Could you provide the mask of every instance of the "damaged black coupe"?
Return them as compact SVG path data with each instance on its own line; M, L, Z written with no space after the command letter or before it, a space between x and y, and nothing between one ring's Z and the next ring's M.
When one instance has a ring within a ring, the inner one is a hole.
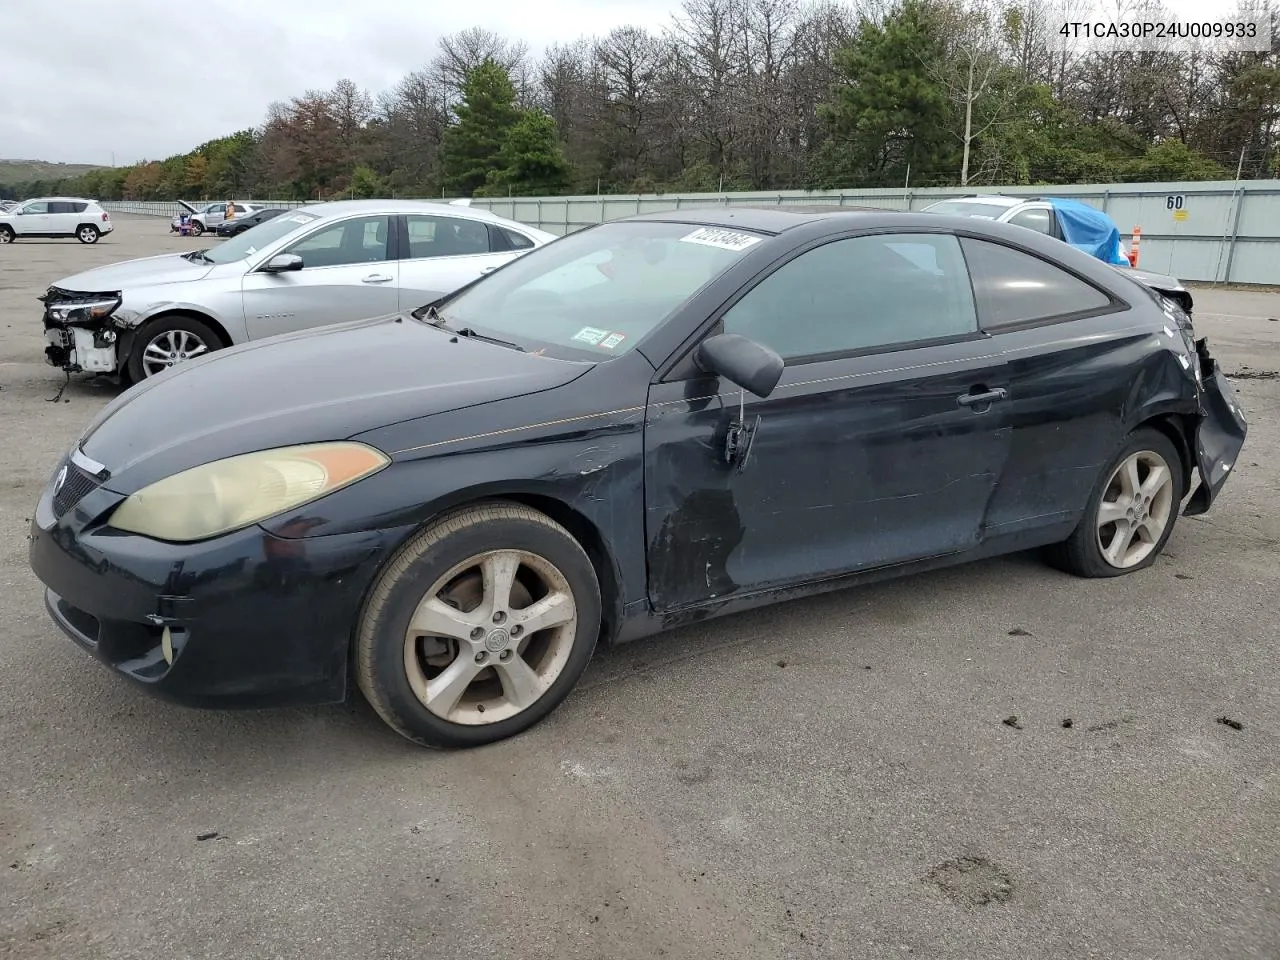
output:
M357 686L394 730L426 746L472 746L516 734L553 711L581 675L597 642L624 642L676 625L877 578L1035 547L1080 576L1112 577L1149 567L1168 540L1178 515L1208 511L1238 457L1248 429L1225 378L1179 305L1082 252L1018 226L925 214L774 208L722 208L633 217L573 233L420 310L231 347L150 378L123 393L94 419L41 494L31 529L30 559L56 624L115 671L172 700L205 707L339 701Z

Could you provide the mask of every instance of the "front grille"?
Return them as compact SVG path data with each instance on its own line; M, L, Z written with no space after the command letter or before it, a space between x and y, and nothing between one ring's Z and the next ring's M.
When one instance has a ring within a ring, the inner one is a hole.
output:
M54 493L52 504L55 517L60 518L87 495L99 486L100 481L68 460L63 466L67 473L62 484Z

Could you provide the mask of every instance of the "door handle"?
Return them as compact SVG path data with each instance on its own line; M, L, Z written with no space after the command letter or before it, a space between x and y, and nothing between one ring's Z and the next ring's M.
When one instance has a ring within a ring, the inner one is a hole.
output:
M970 393L958 397L958 403L962 406L981 406L1007 398L1007 391L1003 388L996 389L975 393Z
M393 279L390 275L376 274L372 274L362 279L362 282L367 283L381 283L390 281Z

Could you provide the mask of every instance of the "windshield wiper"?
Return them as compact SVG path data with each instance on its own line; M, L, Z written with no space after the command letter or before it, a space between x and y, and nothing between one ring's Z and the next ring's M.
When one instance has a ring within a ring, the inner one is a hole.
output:
M205 262L211 263L215 262L206 254L205 250L196 250L184 255L183 258L188 260L194 262L198 259Z
M521 352L527 352L526 348L517 343L481 333L470 327L456 329L450 326L433 304L414 311L411 315L431 325L459 336L480 340L517 350Z
M511 348L523 352L527 352L525 348L517 343L488 335L480 333L473 328L465 327L456 331L457 334L473 339L476 339Z
M416 309L409 314L415 319L423 320L433 325L443 329L448 329L447 325L434 303L430 303Z

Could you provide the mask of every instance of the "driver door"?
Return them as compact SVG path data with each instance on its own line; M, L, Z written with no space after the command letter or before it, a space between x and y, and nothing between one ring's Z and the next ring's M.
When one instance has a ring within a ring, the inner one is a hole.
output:
M20 208L22 212L20 216L16 216L11 221L15 231L19 235L40 236L52 233L52 216L49 212L49 201L32 201Z
M678 363L688 374L651 387L645 427L645 499L650 601L656 611L669 612L742 594L791 586L869 569L970 550L981 544L987 509L1010 452L1009 372L1003 356L978 329L972 289L958 241L949 234L882 234L827 241L782 264L729 306L713 330L744 335L779 352L787 363L777 389L765 400ZM726 457L729 433L739 418L752 429L749 455L740 469Z
M357 320L396 312L398 267L389 215L354 217L327 223L277 254L295 254L303 260L302 270L268 274L259 268L247 274L243 282L244 313L251 340L329 324Z

